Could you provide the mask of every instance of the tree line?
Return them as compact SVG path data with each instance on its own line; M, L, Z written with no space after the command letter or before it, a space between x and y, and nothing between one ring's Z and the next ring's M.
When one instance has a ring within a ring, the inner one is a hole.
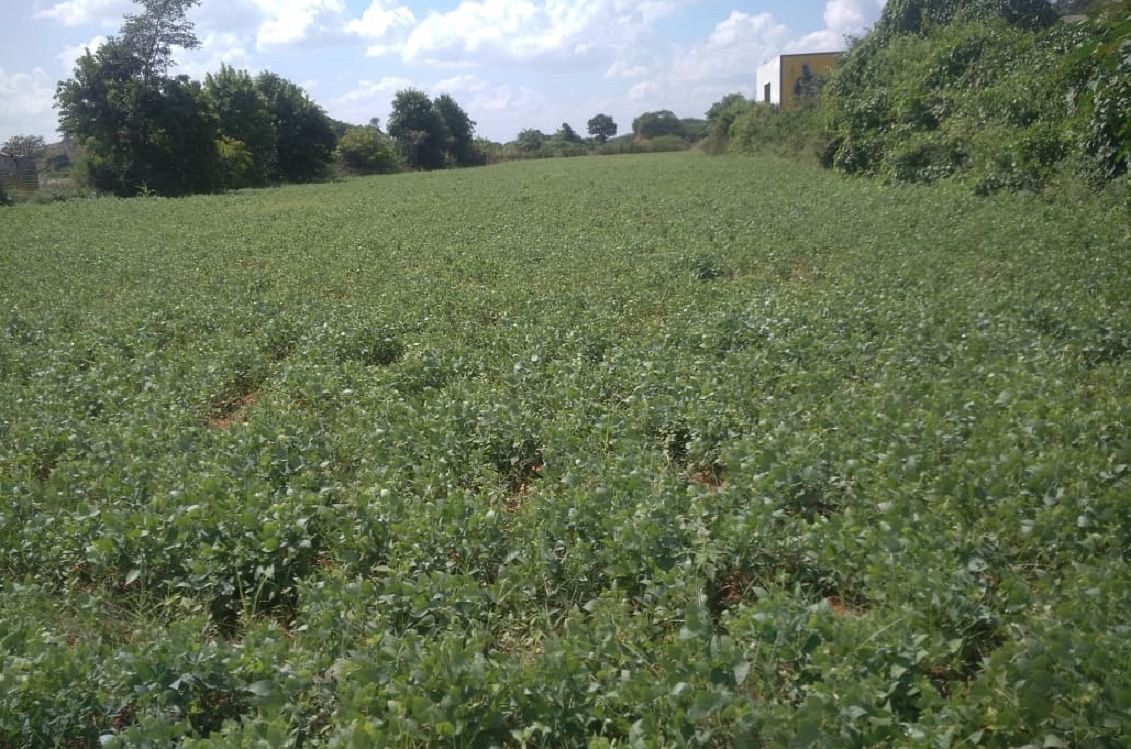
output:
M201 46L185 14L201 0L137 0L142 11L125 17L120 33L78 59L72 78L60 83L55 94L61 131L81 146L80 174L95 189L124 196L145 193L175 195L289 182L308 182L324 178L335 160L351 172L366 173L394 171L403 163L416 169L464 166L482 162L474 147L474 123L454 99L446 94L433 101L422 92L410 89L398 92L385 134L374 120L362 127L335 121L297 85L270 71L256 75L224 65L201 81L171 74L174 48L191 49Z
M566 122L552 135L528 127L512 143L498 143L475 137L475 123L454 98L445 93L434 98L412 88L396 92L384 131L375 118L361 127L334 120L296 84L268 70L255 75L224 65L200 81L172 73L175 49L194 49L201 45L185 15L201 0L135 0L140 12L126 15L118 34L78 59L71 78L59 83L55 96L61 131L82 148L73 174L93 189L122 196L141 194L177 195L324 179L336 168L355 174L390 173L404 168L423 169L470 166L515 158L625 153L686 148L707 136L706 120L682 119L667 110L643 113L632 122L632 133L617 137L618 126L611 116L599 112L587 122L588 140ZM43 141L36 136L19 136L8 143L11 149L42 151Z

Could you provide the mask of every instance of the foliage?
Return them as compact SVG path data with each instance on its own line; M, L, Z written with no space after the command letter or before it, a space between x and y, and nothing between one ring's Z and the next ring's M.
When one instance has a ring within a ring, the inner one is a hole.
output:
M955 176L982 195L1002 188L1038 190L1065 175L1091 175L1097 184L1120 176L1131 132L1121 126L1131 110L1120 70L1119 46L1131 28L1126 1L1121 0L1093 8L1094 18L1082 24L1053 24L1056 15L1047 3L993 2L967 4L906 2L889 3L877 28L854 47L825 90L829 147L824 155L829 163L848 172L882 175L895 180L925 182Z
M652 112L645 112L633 120L632 127L634 136L639 140L648 140L665 135L672 135L683 137L687 134L684 124L675 114L668 110L661 110Z
M396 151L393 143L374 126L349 128L339 140L337 150L337 158L347 170L356 174L385 174L397 171L399 167Z
M731 127L738 116L746 112L755 106L755 102L747 99L743 94L736 92L725 96L711 106L706 114L707 131L705 149L709 153L718 154L728 151Z
M183 14L196 3L191 0L144 0L142 14L126 17L120 37L112 37L92 54L89 50L77 61L72 79L60 83L56 93L62 131L77 140L87 152L88 177L95 187L125 196L149 189L164 194L179 194L210 189L214 177L215 149L211 116L203 102L199 85L183 77L170 78L163 74L172 63L171 46L197 46L197 42Z
M249 73L222 64L218 73L206 75L203 88L208 104L217 117L219 137L240 142L251 159L251 167L241 181L240 186L262 186L278 174L278 136L272 111L265 96Z
M44 137L36 135L13 135L0 146L0 150L16 156L37 158L42 154L45 147Z
M275 178L290 182L309 182L323 178L333 158L336 139L331 121L322 108L312 101L301 87L273 73L264 71L255 78L255 85L264 100L275 130Z
M396 92L388 122L388 132L396 142L402 156L408 165L415 168L432 169L442 168L445 164L448 135L444 118L425 92L414 89L407 89Z
M138 64L138 72L144 87L148 87L160 79L165 77L175 62L172 55L173 48L192 49L199 47L200 43L193 30L194 26L186 17L189 10L200 4L201 0L133 0L142 7L139 14L127 14L124 18L120 33L121 40Z
M725 141L731 152L745 154L771 153L801 158L814 163L823 162L829 145L823 134L823 114L818 108L810 107L788 111L784 111L763 103L749 102L742 104L734 102L718 116L720 125L733 116Z
M538 152L549 139L547 135L541 131L536 129L527 128L519 132L515 142L520 149L529 153Z
M1096 72L1087 83L1087 89L1083 97L1082 137L1083 148L1092 158L1091 170L1100 181L1127 177L1131 170L1131 50L1131 3L1113 4L1106 9L1107 19L1094 23L1095 42L1089 53Z
M254 158L244 142L227 136L221 136L216 145L218 164L218 174L220 185L223 189L238 189L259 185L262 178L262 172L258 169Z
M563 122L561 126L555 134L556 139L564 143L578 144L583 143L583 138L578 134L573 129L567 122Z
M445 134L445 142L444 149L447 161L456 166L470 166L482 163L481 154L475 149L474 140L475 122L471 120L459 104L449 94L443 94L434 101L433 105L443 124L442 130Z
M599 113L587 121L588 133L600 143L603 144L616 135L617 131L617 125L611 116L603 113Z
M1126 215L1096 205L1004 193L983 201L946 185L916 191L843 178L790 160L709 158L690 153L560 160L172 200L82 201L8 208L0 244L0 745L11 746L725 747L730 746L1118 746L1131 732L1130 556L1131 274Z
M680 121L683 127L683 138L689 143L693 144L702 141L707 137L709 130L709 125L706 119L696 118L682 118Z
M872 36L879 39L901 34L920 34L956 21L971 22L1002 21L1015 28L1034 29L1046 28L1057 22L1057 15L1048 0L890 0L884 7L880 19L873 29Z

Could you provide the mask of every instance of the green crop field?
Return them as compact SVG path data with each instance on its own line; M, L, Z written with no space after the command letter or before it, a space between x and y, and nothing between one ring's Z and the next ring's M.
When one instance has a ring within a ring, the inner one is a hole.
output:
M0 747L587 747L1127 747L1131 724L1131 222L1098 206L1019 195L979 199L946 187L894 188L780 161L677 154L542 161L181 199L89 200L0 211Z

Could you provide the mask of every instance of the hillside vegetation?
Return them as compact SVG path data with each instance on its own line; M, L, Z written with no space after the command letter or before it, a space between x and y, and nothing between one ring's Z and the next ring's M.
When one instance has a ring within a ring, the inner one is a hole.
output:
M891 0L874 28L853 46L840 69L832 75L812 108L802 112L777 113L740 101L715 131L716 142L728 139L732 150L749 153L772 149L804 154L846 173L877 175L901 182L928 182L952 176L981 195L1004 188L1038 190L1070 180L1112 190L1131 202L1131 4L1125 0L1090 2L1087 18L1064 23L1045 0Z
M674 747L679 746L1114 746L1131 734L1131 470L1131 262L1127 224L1111 214L1009 195L988 202L949 188L897 190L786 162L674 155L565 159L177 200L101 200L10 209L0 250L0 746Z

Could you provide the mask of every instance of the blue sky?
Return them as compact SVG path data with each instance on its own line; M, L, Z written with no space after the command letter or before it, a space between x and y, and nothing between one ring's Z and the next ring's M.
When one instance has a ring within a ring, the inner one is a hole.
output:
M495 140L510 140L525 126L553 132L565 121L584 134L588 118L601 111L612 115L624 133L640 112L668 108L683 117L701 117L712 102L733 91L753 94L756 67L781 52L826 51L843 48L843 37L860 33L877 20L883 0L376 0L205 0L190 13L203 48L175 54L182 72L200 78L224 63L252 71L271 70L301 85L332 117L358 123L386 116L395 91L412 86L434 94L451 93L478 124L477 133ZM70 76L76 56L118 30L123 14L134 11L132 0L0 0L0 141L16 133L56 138L52 96L56 82Z

